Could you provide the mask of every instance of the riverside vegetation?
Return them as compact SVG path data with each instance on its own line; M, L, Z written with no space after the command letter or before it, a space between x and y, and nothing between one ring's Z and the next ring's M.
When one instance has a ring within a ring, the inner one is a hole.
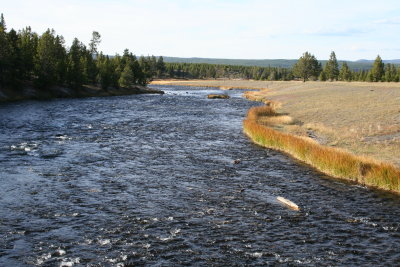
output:
M279 121L280 115L274 109L272 101L269 106L254 107L249 110L246 118L243 123L244 127L244 132L258 144L266 147L283 151L306 163L311 165L323 172L336 177L351 180L362 184L400 193L400 170L390 164L379 162L363 157L354 155L339 149L323 146L312 140L280 132L269 127ZM286 117L283 117L283 121L286 121Z
M7 31L6 23L2 13L0 20L0 99L7 100L14 100L24 98L29 98L102 95L113 95L137 93L161 93L155 90L150 90L144 87L157 73L161 73L165 67L162 58L150 57L142 57L138 58L126 49L122 55L108 56L98 51L98 46L101 40L100 34L94 30L88 48L76 38L67 50L64 39L61 35L56 35L55 31L49 29L40 36L28 27L17 32L13 29Z
M298 142L296 138L291 139L290 135L299 138L303 146L311 143L311 147L324 147L323 154L333 154L340 150L338 161L328 160L329 166L321 167L322 163L310 163L318 158L308 157L306 162L329 174L393 191L400 191L395 187L399 180L400 154L400 110L398 105L400 98L400 83L346 82L339 81L333 82L271 81L237 80L170 80L168 81L155 81L155 83L188 86L218 87L222 89L239 88L244 88L258 89L245 92L245 96L251 100L263 102L273 108L269 116L258 116L257 123L264 127L269 127L274 134L283 134L287 140L292 140L295 147ZM344 162L338 165L339 170L334 170L334 166L340 162ZM382 166L381 172L377 171L376 166ZM282 146L273 148L283 150ZM345 165L346 160L349 160L349 165ZM353 173L347 177L347 173ZM373 177L377 177L375 182Z
M165 71L162 76L158 76L155 78L184 79L240 79L266 81L280 81L301 80L305 81L309 80L332 81L351 81L374 82L384 81L389 82L399 82L400 78L400 69L397 64L390 63L384 64L379 54L372 64L358 64L351 62L342 61L340 69L335 52L331 52L329 60L325 61L318 61L315 56L306 51L297 61L293 66L287 63L283 64L283 67L263 66L252 66L219 64L197 63L187 63L183 58L181 62L165 62ZM232 61L239 63L243 61Z

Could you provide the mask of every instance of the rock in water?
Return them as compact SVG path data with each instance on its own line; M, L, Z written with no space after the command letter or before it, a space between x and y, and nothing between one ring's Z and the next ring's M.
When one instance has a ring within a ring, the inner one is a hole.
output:
M229 96L224 94L209 94L208 97L208 99L229 99Z

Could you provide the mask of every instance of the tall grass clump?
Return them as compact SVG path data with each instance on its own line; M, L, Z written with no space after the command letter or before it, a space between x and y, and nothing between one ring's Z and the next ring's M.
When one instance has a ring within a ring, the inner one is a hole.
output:
M249 110L246 118L243 123L244 127L244 132L256 143L262 146L278 150L283 151L329 175L340 178L350 180L366 185L400 193L400 170L390 164L378 162L364 157L354 155L340 149L323 146L311 140L304 139L304 138L277 131L268 126L268 117L279 116L272 106L262 106L252 108ZM259 119L262 119L262 124Z

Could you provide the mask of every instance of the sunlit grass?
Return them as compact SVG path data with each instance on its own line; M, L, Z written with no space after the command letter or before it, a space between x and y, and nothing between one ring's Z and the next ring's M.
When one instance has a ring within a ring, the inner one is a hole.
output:
M368 158L357 156L337 148L327 147L310 140L275 130L268 126L268 118L275 118L279 116L271 106L255 107L250 109L244 122L244 131L253 141L262 146L283 151L304 162L313 166L323 172L336 177L351 180L362 184L396 192L400 192L399 179L400 181L400 170L390 164L378 162Z

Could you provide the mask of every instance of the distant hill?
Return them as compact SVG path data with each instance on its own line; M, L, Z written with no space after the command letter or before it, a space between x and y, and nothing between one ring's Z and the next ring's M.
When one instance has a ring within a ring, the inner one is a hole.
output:
M249 66L272 67L276 67L289 68L293 66L297 61L297 59L230 59L208 58L199 58L195 57L191 58L169 57L163 57L165 62L172 63L201 63L212 64L235 65ZM367 70L371 69L373 64L374 60L363 60L351 61L346 61L350 69L357 70ZM384 63L400 64L400 59L396 59L394 60L384 60ZM327 61L325 60L320 60L323 66ZM342 62L344 60L338 60L340 66Z

